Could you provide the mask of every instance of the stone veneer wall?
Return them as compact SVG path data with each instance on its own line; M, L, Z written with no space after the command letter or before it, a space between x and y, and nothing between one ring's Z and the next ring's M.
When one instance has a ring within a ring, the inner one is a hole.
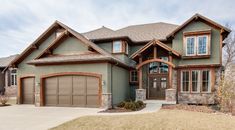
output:
M176 101L176 95L177 81L177 70L173 69L173 71L172 75L173 73L172 78L172 88L168 89L165 90L166 96L166 101Z
M213 92L209 93L180 93L179 91L178 95L178 99L179 103L186 104L215 104L216 102L215 103L216 90L218 89L220 80L220 68L216 69L215 70L215 76L216 76L215 81L215 85L214 88L216 89L211 91Z

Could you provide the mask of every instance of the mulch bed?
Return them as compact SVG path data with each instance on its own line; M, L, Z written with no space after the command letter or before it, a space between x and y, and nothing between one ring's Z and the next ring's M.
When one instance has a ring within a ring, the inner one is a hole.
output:
M114 108L107 109L99 112L102 113L118 113L121 112L119 113L126 112L135 112L135 111L131 110L123 108L118 107L114 107ZM137 111L139 111L145 108L146 106L146 104L145 104L140 108L136 110Z
M163 105L161 109L165 109L176 110L184 110L198 112L210 113L214 113L218 112L217 110L213 109L212 108L214 107L199 105L192 105L180 104L176 104L174 105Z
M3 104L5 105L1 104L0 103L0 107L12 106L10 105L12 104Z

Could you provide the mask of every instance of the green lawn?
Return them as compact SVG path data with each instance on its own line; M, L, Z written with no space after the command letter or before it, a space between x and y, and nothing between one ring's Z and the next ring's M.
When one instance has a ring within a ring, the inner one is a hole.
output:
M186 111L180 110L160 110L160 111L153 113L133 115L111 116L89 116L78 118L51 129L52 130L111 130L109 129L116 130L130 130L128 129L137 130L193 130L235 130L235 117L230 116L222 114L212 114L197 112Z

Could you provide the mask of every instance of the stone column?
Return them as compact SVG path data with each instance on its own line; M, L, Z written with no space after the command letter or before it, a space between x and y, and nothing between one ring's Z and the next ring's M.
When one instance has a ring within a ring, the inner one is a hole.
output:
M140 88L136 89L136 101L141 100L142 101L146 100L146 89L143 89L142 82L143 82L142 71L142 67L140 67L138 71L138 74L139 78L138 76L139 82L139 87ZM142 62L142 57L143 56L139 55L139 64L143 63Z
M176 101L176 89L170 88L165 90L166 96L166 101L170 101L168 102L172 101Z
M112 94L110 93L103 93L102 96L102 100L101 107L107 109L112 107L112 100L111 102L112 98Z
M141 101L147 100L146 99L146 89L136 89L136 101L140 100Z

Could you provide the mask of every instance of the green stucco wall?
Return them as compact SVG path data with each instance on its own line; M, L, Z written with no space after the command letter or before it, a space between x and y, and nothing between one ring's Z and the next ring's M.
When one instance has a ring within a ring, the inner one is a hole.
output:
M101 43L97 44L98 46L110 53L112 53L112 42L107 42L105 43Z
M87 72L100 74L102 75L102 79L105 83L103 87L102 86L102 90L104 93L108 93L112 91L107 87L110 86L108 78L108 63L87 64L83 64L63 65L58 65L42 66L38 66L28 65L27 62L34 59L36 57L47 47L51 44L50 43L55 39L54 35L51 35L47 40L42 43L38 50L33 51L30 55L23 60L18 66L17 74L18 78L29 75L35 75L35 77L36 83L40 83L40 77L43 75L54 73L63 72ZM54 53L59 54L66 54L70 52L68 51L73 51L76 53L78 53L82 51L86 51L87 49L79 40L72 38L68 38L60 44L60 46L54 50ZM39 91L39 86L37 86L35 90Z
M78 54L76 53L87 51L88 49L87 45L84 44L80 41L74 37L70 37L68 38L63 42L54 50L53 49L53 54Z
M177 51L181 53L182 55L186 55L185 54L183 46L183 32L191 31L206 30L210 29L212 30L211 39L211 57L207 59L190 59L174 60L174 63L177 65L197 65L204 64L202 65L209 64L219 64L220 62L220 54L221 56L219 49L220 51L220 31L202 22L198 21L197 22L193 22L191 23L176 34L174 39L173 40L172 48Z
M112 82L113 80L112 85L113 103L115 104L119 104L118 103L127 99L130 97L130 93L129 78L129 71L123 68L117 67L118 66L113 66L112 69L112 79L113 77Z

